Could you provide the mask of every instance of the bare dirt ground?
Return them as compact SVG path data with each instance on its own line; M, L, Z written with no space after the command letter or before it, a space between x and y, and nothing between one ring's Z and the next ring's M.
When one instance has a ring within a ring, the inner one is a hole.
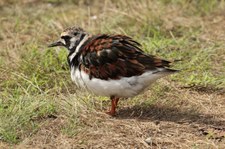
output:
M153 104L146 106L143 99L137 104L131 104L125 100L121 101L118 109L118 113L116 117L111 117L103 113L101 108L95 111L85 112L79 116L82 125L78 126L76 135L69 136L61 131L66 122L64 116L59 114L57 117L51 117L40 120L45 122L38 130L38 131L18 144L9 144L4 142L0 142L0 148L41 148L45 149L56 148L105 148L109 149L120 148L150 148L154 149L161 148L198 148L203 149L207 148L211 149L218 148L222 149L225 148L225 90L216 90L209 88L186 88L171 84L164 80L166 85L174 85L172 93L168 92ZM200 19L197 17L195 21L201 21L204 27L204 31L201 35L199 39L211 42L216 41L214 40L225 42L225 15L220 13ZM181 18L172 21L167 24L170 29L173 25L185 22L185 18ZM220 63L225 60L225 56L221 55L220 59L214 61ZM140 97L151 96L151 90ZM215 70L221 69L216 66ZM189 23L193 25L194 21ZM102 103L106 105L109 103Z
M26 139L17 145L7 145L3 143L1 144L1 148L8 148L9 146L17 148L96 148L173 148L225 148L225 141L224 137L225 133L225 110L225 96L219 92L215 92L211 93L194 91L186 89L179 89L178 92L183 95L183 99L176 100L171 104L159 102L147 107L142 105L142 104L134 106L126 105L126 100L119 109L118 115L115 117L111 117L101 112L92 112L81 115L82 122L85 129L79 128L76 136L70 137L67 135L62 134L61 129L65 123L63 117L45 119L46 123L40 128L37 133ZM173 95L167 95L172 99ZM212 102L212 99L217 102Z

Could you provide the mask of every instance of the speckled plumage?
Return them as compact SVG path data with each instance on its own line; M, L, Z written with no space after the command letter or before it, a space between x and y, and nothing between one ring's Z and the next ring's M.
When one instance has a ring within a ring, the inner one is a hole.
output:
M132 97L137 95L148 88L154 81L164 76L177 72L177 70L169 69L171 61L164 60L152 55L148 55L141 50L141 45L128 36L122 35L109 35L107 34L91 35L84 31L83 29L75 27L65 29L61 36L60 40L50 45L50 47L57 46L62 46L66 47L69 51L68 60L69 65L71 69L71 77L78 87L82 88L97 95L108 96L112 99L112 108L109 114L114 115L117 102L122 97Z

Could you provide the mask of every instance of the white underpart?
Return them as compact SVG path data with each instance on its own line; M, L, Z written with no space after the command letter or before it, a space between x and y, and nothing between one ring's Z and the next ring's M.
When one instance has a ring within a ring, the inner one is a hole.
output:
M169 73L162 72L154 73L157 71L150 71L146 72L139 76L127 77L122 78L118 80L113 80L111 79L107 80L103 80L96 78L94 78L90 79L88 75L82 71L80 71L72 66L71 71L71 77L78 87L82 88L91 92L97 95L104 96L111 96L124 97L126 98L135 96L146 89L154 82L158 79L169 74Z
M72 61L72 60L76 55L79 51L80 48L88 38L88 35L85 35L85 36L82 40L78 45L75 50L73 54L69 57L70 61ZM70 39L70 43L71 43L69 48L72 49L75 45L77 39L75 38L77 37L74 37Z

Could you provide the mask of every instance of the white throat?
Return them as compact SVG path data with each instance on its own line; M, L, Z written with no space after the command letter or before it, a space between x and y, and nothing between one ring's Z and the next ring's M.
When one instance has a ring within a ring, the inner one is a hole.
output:
M72 61L75 56L76 56L80 49L80 48L88 38L88 35L85 35L83 39L82 38L82 42L81 40L80 42L76 48L73 54L72 53L69 57L70 63ZM74 43L70 45L69 49L70 47L71 49L74 45L75 47L75 40L74 42L75 38L72 38L71 41L71 43Z

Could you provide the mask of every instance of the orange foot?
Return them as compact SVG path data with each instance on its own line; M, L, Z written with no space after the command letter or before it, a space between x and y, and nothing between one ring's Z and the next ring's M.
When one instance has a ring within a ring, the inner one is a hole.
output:
M115 116L116 114L116 110L117 104L119 100L120 99L113 96L110 97L111 101L111 110L105 113L109 114L107 115Z

